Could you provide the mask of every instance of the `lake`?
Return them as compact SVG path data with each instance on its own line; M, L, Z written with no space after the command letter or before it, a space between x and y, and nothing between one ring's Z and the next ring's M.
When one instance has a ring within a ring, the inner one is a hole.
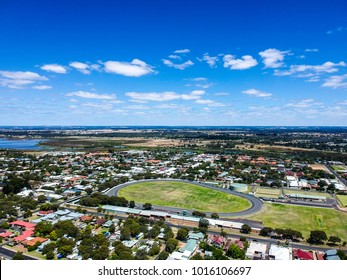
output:
M11 140L3 138L0 138L0 149L6 149L25 150L40 150L44 147L42 146L38 146L39 143L45 141L45 139L11 139Z

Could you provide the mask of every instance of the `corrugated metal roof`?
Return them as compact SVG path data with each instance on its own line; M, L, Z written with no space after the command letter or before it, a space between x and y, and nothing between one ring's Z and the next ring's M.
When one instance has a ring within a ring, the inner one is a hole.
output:
M183 252L188 251L192 253L196 248L197 247L197 243L195 239L189 239L185 246L179 250L179 251L183 253Z

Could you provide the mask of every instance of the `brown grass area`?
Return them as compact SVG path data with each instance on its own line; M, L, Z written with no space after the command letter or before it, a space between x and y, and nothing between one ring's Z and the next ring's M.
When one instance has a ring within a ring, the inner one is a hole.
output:
M182 141L173 139L148 139L142 138L144 139L138 138L133 138L139 142L135 143L127 143L127 140L132 140L132 138L128 138L126 139L121 139L125 141L125 145L130 146L134 146L153 147L174 147L184 145L184 144Z
M308 166L314 170L322 170L330 173L330 172L324 165L320 164L309 164Z
M318 151L315 149L310 149L302 148L287 146L269 145L261 145L253 144L255 145L249 144L251 145L247 145L241 144L243 145L238 145L235 147L239 149L254 150L270 150L289 151Z

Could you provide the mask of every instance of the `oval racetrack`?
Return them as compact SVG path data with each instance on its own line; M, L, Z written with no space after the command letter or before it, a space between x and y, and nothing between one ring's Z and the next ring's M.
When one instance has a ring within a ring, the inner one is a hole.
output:
M182 182L192 184L203 187L233 195L241 197L250 201L251 207L245 210L239 212L223 213L218 213L220 217L229 217L244 216L253 214L261 210L263 205L262 201L258 198L254 196L233 191L227 189L223 189L211 186L203 183L191 181L175 179L150 179L148 180L142 180L129 182L122 184L116 186L112 188L105 193L106 195L111 196L118 195L119 190L128 186L140 183L147 182L169 181L176 182ZM159 206L153 205L154 208L160 208L160 210L177 212L178 211L187 210L182 208L163 206ZM204 212L207 214L211 214L211 212Z

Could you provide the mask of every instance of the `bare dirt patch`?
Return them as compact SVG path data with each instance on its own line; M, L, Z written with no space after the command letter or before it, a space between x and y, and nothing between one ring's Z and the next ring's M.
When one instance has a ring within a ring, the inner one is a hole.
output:
M325 171L329 173L331 173L324 165L320 164L309 164L308 166L314 170L320 170Z

